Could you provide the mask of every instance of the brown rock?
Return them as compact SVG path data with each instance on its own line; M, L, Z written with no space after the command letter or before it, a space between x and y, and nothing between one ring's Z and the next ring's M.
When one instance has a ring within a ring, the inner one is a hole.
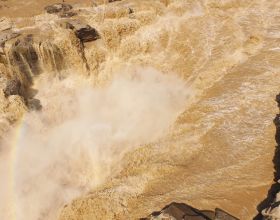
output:
M67 22L66 27L73 30L74 31L76 36L83 42L88 42L96 40L100 38L100 36L96 29L95 29L89 25L81 23L80 21L70 21L72 22Z
M32 80L32 75L37 75L40 73L39 58L39 57L35 49L33 39L33 35L27 35L16 40L11 49L10 54L10 60L12 64L13 65L17 66L20 72L31 82Z
M6 97L13 95L18 95L20 94L21 86L21 82L18 80L15 79L13 80L8 81L8 82L5 89L3 91Z
M199 210L188 205L183 203L172 203L163 208L160 212L156 212L152 213L149 217L145 218L142 220L166 219L187 220L214 220L215 215L214 211L206 210Z
M117 1L122 1L120 0L108 0L109 4L110 3Z
M142 220L161 220L165 219L186 220L237 220L239 219L235 217L220 209L216 208L215 212L210 210L199 210L193 207L183 203L175 203L175 202L168 205L158 212L153 212L150 216L146 218L142 218Z
M59 3L51 5L45 7L46 12L50 14L54 14L62 12L66 12L70 11L73 7L69 4L62 3Z
M17 37L21 34L19 33L8 31L9 32L4 32L0 33L0 46L4 46L5 42L11 39L12 39Z
M42 106L40 100L33 98L27 100L27 105L29 109L29 110L34 111L38 111L42 109Z
M216 208L215 211L215 220L237 220L239 219L222 210L218 208Z

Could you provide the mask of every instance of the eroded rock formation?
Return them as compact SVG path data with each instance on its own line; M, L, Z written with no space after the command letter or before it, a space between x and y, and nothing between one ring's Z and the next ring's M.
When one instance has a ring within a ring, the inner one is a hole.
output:
M57 4L49 5L51 6L46 6L45 9L47 13L54 14L64 12L62 13L68 12L73 8L70 4L58 3Z
M83 42L90 42L96 40L100 38L100 36L96 29L95 29L89 25L85 24L82 24L80 21L74 20L66 23L66 27L74 31L76 36Z
M274 181L278 181L274 183L268 193L268 197L266 203L269 202L268 207L267 207L261 211L261 213L263 217L263 219L268 220L276 220L280 219L280 210L279 193L280 188L279 183L279 171L280 167L279 160L279 154L280 134L280 114L277 114L274 120L274 122L276 129L275 139L277 144L275 151L275 155L273 160L274 164ZM278 105L279 108L280 106L280 95L279 93L276 97L276 101ZM278 190L278 193L274 191ZM272 201L270 200L273 199Z
M18 95L22 94L21 89L21 83L20 81L15 79L16 80L11 80L7 82L6 88L3 90L6 97L13 95Z
M165 220L163 219L170 220L238 220L238 219L226 212L220 209L216 208L215 211L207 210L199 210L183 203L171 203L162 209L161 211L152 213L151 215L146 218L141 218L141 220Z

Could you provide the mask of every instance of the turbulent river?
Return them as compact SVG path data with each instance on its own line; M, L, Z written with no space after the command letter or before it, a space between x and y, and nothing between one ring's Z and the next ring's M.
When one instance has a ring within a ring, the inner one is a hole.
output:
M62 18L56 15L44 13L30 16L23 14L19 17L0 10L6 17L2 23L2 28L12 23L12 29L21 34L8 40L0 53L0 138L0 219L36 220L115 219L135 219L143 217L173 201L187 203L200 209L212 209L219 207L242 219L253 219L259 211L261 202L265 199L274 179L275 128L273 121L278 110L274 97L280 92L280 2L276 0L227 0L223 1L211 0L125 0L103 4L102 0L93 5L73 4L76 15L72 18ZM67 20L76 19L95 28L100 36L96 41L81 43L64 24ZM21 85L21 94L5 95L2 91L11 79L17 79ZM40 108L30 109L33 100L40 102Z

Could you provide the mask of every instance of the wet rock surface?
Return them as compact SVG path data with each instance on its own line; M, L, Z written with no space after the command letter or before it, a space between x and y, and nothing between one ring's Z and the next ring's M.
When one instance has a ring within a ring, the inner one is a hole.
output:
M31 98L32 99L28 99L27 102L27 106L29 110L34 111L38 111L42 109L42 107L41 103L39 99Z
M69 4L62 3L58 3L56 4L50 5L45 7L45 11L50 14L55 14L59 13L63 12L61 13L69 12L73 7Z
M33 40L33 35L29 34L18 39L14 42L12 47L11 50L11 55L10 53L12 64L18 67L18 71L22 73L22 74L26 80L24 81L32 82L32 79L33 75L37 75L39 74L41 70L39 64L39 58L37 53L34 47Z
M276 128L275 139L275 140L277 144L275 151L275 155L273 161L275 166L273 167L275 168L274 175L274 181L278 181L271 186L271 188L268 193L268 198L263 202L270 203L268 206L261 211L262 218L262 219L269 220L276 220L280 219L280 184L279 175L280 175L279 171L280 163L279 156L280 134L280 114L277 114L275 118L274 119L274 124ZM277 103L279 108L280 108L280 92L276 97L275 99ZM261 218L261 216L258 216L257 220Z
M171 203L162 209L161 211L152 213L151 215L145 218L140 219L143 220L194 220L237 220L239 219L222 210L217 208L215 211L207 210L200 210L186 204L182 203Z
M70 29L74 31L76 36L82 41L80 42L87 42L94 41L100 38L100 36L96 29L87 24L85 24L77 20L73 21L70 21L66 23L66 28Z
M13 95L19 95L21 92L21 82L19 80L15 79L8 81L6 87L3 91L6 97Z
M51 5L45 7L45 11L50 14L55 14L61 17L62 18L69 18L74 16L78 14L77 13L72 11L73 8L72 5L64 3L60 3Z
M215 211L215 215L214 220L237 220L239 219L226 212L225 211L218 208L216 208Z

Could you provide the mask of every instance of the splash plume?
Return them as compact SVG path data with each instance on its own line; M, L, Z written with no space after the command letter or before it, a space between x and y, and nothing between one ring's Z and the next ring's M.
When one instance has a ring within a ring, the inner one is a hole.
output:
M57 218L59 209L76 197L83 195L116 174L121 165L121 160L125 153L140 146L157 140L166 133L180 112L185 107L188 91L184 83L176 77L164 75L152 69L139 69L131 73L122 73L104 86L94 88L81 77L72 76L62 80L40 78L36 85L41 87L37 97L42 101L43 109L39 112L31 112L25 115L22 121L6 143L11 146L4 159L11 172L1 172L1 179L12 181L12 187L8 193L5 204L1 204L1 208L6 209L1 214L21 220L53 219ZM8 181L6 188L11 185ZM4 215L1 219L7 219Z

